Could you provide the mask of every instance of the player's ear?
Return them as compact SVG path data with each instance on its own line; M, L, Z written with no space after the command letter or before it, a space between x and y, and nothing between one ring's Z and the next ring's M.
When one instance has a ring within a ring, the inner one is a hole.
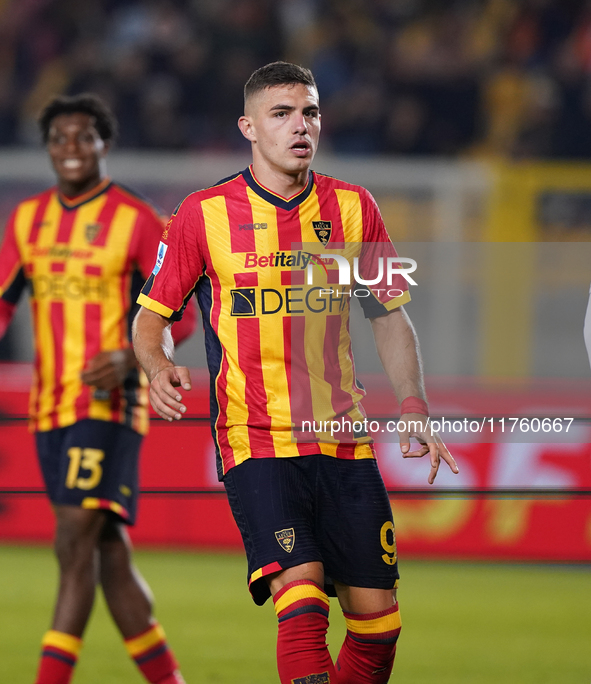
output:
M256 137L253 123L250 117L244 115L239 118L238 122L238 126L242 133L245 138L251 142L256 142Z

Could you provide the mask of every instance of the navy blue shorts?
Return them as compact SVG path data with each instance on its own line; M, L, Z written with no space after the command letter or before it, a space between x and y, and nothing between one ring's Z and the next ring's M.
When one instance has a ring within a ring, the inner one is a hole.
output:
M306 562L319 561L323 563L325 574L325 590L328 595L335 595L333 580L352 586L385 589L393 589L398 578L396 545L391 505L375 459L345 460L323 455L314 455L302 457L250 459L230 469L223 479L233 515L241 533L247 555L249 588L256 604L261 605L271 596L265 576Z
M138 493L138 462L142 436L124 425L100 420L84 419L70 426L36 433L38 457L50 500L55 504L71 505L91 509L102 509L112 511L128 524L135 523Z

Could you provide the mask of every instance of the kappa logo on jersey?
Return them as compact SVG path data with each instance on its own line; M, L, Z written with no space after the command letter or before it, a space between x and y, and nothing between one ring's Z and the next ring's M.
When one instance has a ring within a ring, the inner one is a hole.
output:
M292 684L330 684L329 672L309 675L301 678L292 679Z
M331 236L332 228L332 221L312 221L312 225L318 239L324 246L329 242Z
M103 226L99 223L85 224L85 235L86 241L90 244L94 242L100 231Z
M248 231L253 230L266 230L269 224L266 223L248 223L244 224L239 224L239 232L244 230Z
M280 545L287 553L291 553L294 547L295 541L295 532L294 528L288 528L275 532L275 536L277 540Z
M157 275L162 266L168 247L169 246L161 242L159 244L156 263L153 270L153 275Z
M231 289L232 302L231 315L240 317L255 316L256 314L256 305L255 290L252 288Z

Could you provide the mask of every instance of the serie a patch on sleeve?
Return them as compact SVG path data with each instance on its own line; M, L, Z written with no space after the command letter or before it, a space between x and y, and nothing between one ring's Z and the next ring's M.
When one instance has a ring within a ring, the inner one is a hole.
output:
M166 253L169 246L161 241L159 244L157 255L157 259L153 271L153 275L157 275L162 266L164 259Z

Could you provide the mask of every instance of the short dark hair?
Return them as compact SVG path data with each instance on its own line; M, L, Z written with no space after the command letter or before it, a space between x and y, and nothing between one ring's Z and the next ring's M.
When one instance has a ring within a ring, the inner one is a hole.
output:
M318 89L312 72L308 69L295 64L281 61L277 61L266 65L256 70L250 77L246 83L244 89L244 97L245 101L254 94L264 89L282 85L301 84Z
M115 139L118 127L116 118L104 101L96 95L91 93L84 93L74 96L60 96L56 97L48 103L39 116L38 121L44 144L48 141L50 126L54 118L63 114L84 113L94 118L94 125L101 139L105 141L111 141Z

